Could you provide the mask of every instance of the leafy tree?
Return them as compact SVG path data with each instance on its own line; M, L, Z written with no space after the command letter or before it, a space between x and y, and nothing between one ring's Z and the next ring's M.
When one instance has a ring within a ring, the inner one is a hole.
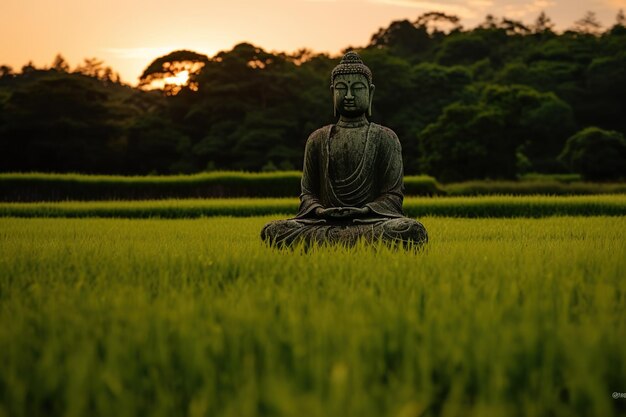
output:
M65 59L61 54L57 54L52 64L51 68L57 71L62 72L69 72L70 68L70 67L66 60Z
M510 19L503 18L501 23L499 27L505 30L508 35L527 35L531 33L531 29L527 26L522 23L522 22Z
M0 65L0 78L4 77L8 77L13 75L13 68L9 66L5 65Z
M184 172L211 169L261 170L270 160L276 169L301 168L304 141L315 128L334 122L328 77L339 58L304 50L289 54L268 52L246 42L210 58L191 51L176 51L154 60L143 73L141 90L122 85L116 72L96 58L87 59L71 73L60 54L49 70L42 70L29 63L17 74L7 66L0 67L0 169L135 173L158 172ZM626 133L626 73L626 30L621 12L615 25L601 35L596 17L588 13L573 32L555 33L550 18L542 11L533 25L503 17L488 16L481 26L464 31L457 16L431 11L412 20L397 21L379 30L365 48L356 48L373 71L376 90L372 120L395 129L402 142L406 173L418 173L422 168L448 179L511 177L525 169L547 172L563 169L556 159L566 140L582 125ZM162 83L163 90L147 92L142 88Z
M447 67L435 64L423 63L413 67L411 74L411 80L413 85L410 94L415 111L412 117L417 127L421 130L425 125L434 121L441 113L444 107L462 98L465 87L472 83L472 74L466 67L458 66Z
M108 94L98 82L88 78L57 72L40 71L32 81L24 83L14 90L4 107L2 124L0 128L2 154L0 165L5 170L69 171L86 172L106 172L114 158L106 144L117 132L117 126L110 121L111 111L105 104Z
M433 43L429 34L427 26L422 22L414 24L407 20L392 22L388 28L381 28L377 33L372 36L370 43L370 47L377 48L388 48L395 54L402 56L413 56L426 53L431 48Z
M470 178L501 177L512 177L515 173L515 145L505 142L506 136L502 136L505 128L502 114L496 110L477 105L466 105L459 103L454 103L444 109L443 114L438 118L437 122L429 125L420 133L420 141L422 149L421 165L422 171L436 175L441 181L453 181ZM508 157L513 154L513 158Z
M194 166L188 162L190 139L157 114L148 113L137 117L126 131L124 136L126 169L132 173L139 173L143 174L154 173L164 174L194 172Z
M445 107L462 98L466 87L472 83L472 75L468 69L460 66L447 67L428 63L423 63L413 67L410 72L410 85L406 91L400 94L402 104L394 114L388 114L385 124L393 126L399 136L403 146L403 150L405 170L409 172L419 172L419 159L421 155L417 136L427 125L436 121Z
M624 13L623 9L620 9L617 14L616 17L616 25L622 26L626 26L626 16Z
M6 99L2 98L4 89L0 83L0 170L7 171L80 172L91 173L147 173L159 168L154 166L142 171L138 169L133 158L129 158L129 136L132 143L133 136L128 134L128 129L136 125L136 119L158 107L156 100L161 99L160 95L153 95L119 84L104 83L99 79L80 74L60 72L55 70L38 70L34 69L24 74L18 74L9 80L10 92ZM145 155L139 156L149 164L153 161ZM146 136L147 148L154 138ZM166 119L162 119L163 125L171 123Z
M573 29L574 32L591 35L597 35L600 33L602 26L598 20L595 13L596 12L588 11L584 17L575 22Z
M198 87L195 78L203 67L208 61L208 56L187 50L177 50L156 59L145 69L139 79L140 81L139 86L143 88L161 88L168 95L173 95L179 93L184 86L196 91ZM187 80L182 84L175 78L181 74L187 75Z
M442 25L450 28L449 32L457 31L461 30L460 19L458 16L444 13L444 12L433 11L425 13L419 16L414 23L416 27L426 27L429 33L446 33L442 28Z
M494 81L503 84L513 85L514 84L527 85L539 91L548 92L553 92L569 103L577 103L585 99L584 84L584 66L572 62L557 60L536 60L528 63L518 62L509 63L496 74Z
M444 109L443 113L436 122L429 125L419 134L421 153L420 159L422 170L444 181L450 181L471 178L514 178L518 172L516 165L520 153L531 163L541 165L544 159L553 159L574 127L571 108L551 93L540 93L530 88L522 86L488 86L482 92L477 102L473 104L454 103ZM555 119L560 120L560 124L549 123Z
M182 122L195 126L193 150L200 160L198 164L202 166L208 161L214 161L218 168L226 167L249 170L259 170L269 158L284 166L301 167L302 151L306 138L313 128L304 129L304 125L319 127L331 114L328 74L332 66L327 66L323 57L313 58L297 66L294 58L283 54L272 54L250 44L239 44L231 51L221 53L207 63L198 76L198 92ZM326 69L323 74L314 71L315 66Z
M582 175L585 179L594 180L605 180L626 178L626 140L621 132L603 130L596 127L588 127L568 139L562 152L558 159L573 171Z
M27 75L36 71L37 71L37 69L31 60L28 63L23 66L22 65L21 72L23 75Z
M118 73L114 72L111 67L105 66L103 61L98 59L99 58L85 58L82 64L77 66L74 72L81 74L106 82L119 83L121 79Z
M476 62L489 56L490 52L489 46L483 37L477 34L457 34L446 38L442 43L441 48L437 54L436 58L436 62L443 65L468 65Z
M588 89L586 112L586 119L606 128L626 131L626 121L623 116L626 114L626 51L612 56L600 57L593 60L588 67L586 73L586 78Z
M479 28L486 29L494 29L498 28L498 24L497 19L494 15L490 14L486 15L485 19L479 26Z
M532 28L533 33L538 34L543 34L548 32L552 33L554 27L554 23L552 22L551 18L548 17L544 11L542 11L535 21L535 22Z

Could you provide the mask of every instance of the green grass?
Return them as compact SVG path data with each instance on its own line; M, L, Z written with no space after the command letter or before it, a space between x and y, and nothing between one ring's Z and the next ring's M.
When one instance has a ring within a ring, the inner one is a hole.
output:
M217 218L185 220L73 219L0 218L0 416L393 416L612 416L626 413L626 401L611 399L611 393L626 388L626 294L623 282L626 275L626 217L557 217L538 219L480 219L422 218L432 238L425 252L415 253L360 246L352 250L317 248L308 253L270 250L257 239L262 224L276 217Z
M550 176L543 177L538 175L529 177L525 177L517 181L493 180L484 180L468 181L443 185L442 188L448 196L454 196L510 195L518 196L525 195L535 195L539 194L548 196L565 195L590 195L626 193L626 183L622 182L605 183L573 181L571 176L564 175L560 177Z
M240 199L198 199L176 200L81 202L19 203L0 203L0 217L75 217L168 218L193 218L205 216L235 216L240 217L276 214L294 216L298 209L298 200L293 198L271 199L259 199L244 198ZM600 196L531 196L517 197L509 196L406 198L404 204L404 212L411 217L432 216L471 217L540 217L560 215L576 215L580 216L597 215L626 216L626 195L602 195Z

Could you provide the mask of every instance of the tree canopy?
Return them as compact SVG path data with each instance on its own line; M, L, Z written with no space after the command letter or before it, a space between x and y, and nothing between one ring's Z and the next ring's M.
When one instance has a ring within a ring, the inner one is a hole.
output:
M270 52L246 42L210 57L190 50L178 50L157 58L145 68L137 88L122 84L114 71L97 58L88 58L73 70L60 54L47 67L37 68L30 62L19 71L0 64L0 171L40 171L138 174L192 172L214 169L261 170L301 168L304 143L314 129L333 122L328 76L339 58L304 50L292 53ZM458 17L440 12L429 12L410 20L396 21L374 33L369 44L356 48L372 71L376 88L372 120L395 129L402 143L406 174L426 173L448 181L475 178L512 178L525 172L565 172L580 169L570 158L576 134L591 126L620 135L626 134L626 19L620 10L612 27L603 29L592 12L584 15L563 33L556 33L551 18L542 12L532 24L490 15L477 27L464 30ZM603 163L592 151L581 153L593 164Z

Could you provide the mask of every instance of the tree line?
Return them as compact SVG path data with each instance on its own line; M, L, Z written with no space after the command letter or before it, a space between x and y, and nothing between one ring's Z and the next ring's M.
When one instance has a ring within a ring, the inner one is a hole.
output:
M354 48L373 71L376 88L372 121L394 128L402 143L406 174L426 173L445 181L485 178L512 178L528 172L556 173L575 172L596 180L626 177L626 18L621 10L613 26L604 29L590 12L570 29L557 34L549 17L542 12L533 24L488 15L479 26L464 30L458 17L438 12L425 13L413 21L396 21L374 34L367 46ZM17 72L5 65L0 66L0 172L21 171L144 174L187 173L216 170L266 171L300 169L305 140L315 128L333 122L329 75L339 58L304 49L293 53L268 52L247 42L211 57L183 49L155 59L141 75L138 88L125 85L113 70L93 57L72 70L60 54L48 68L37 68L30 63ZM172 82L182 74L187 76L184 84Z

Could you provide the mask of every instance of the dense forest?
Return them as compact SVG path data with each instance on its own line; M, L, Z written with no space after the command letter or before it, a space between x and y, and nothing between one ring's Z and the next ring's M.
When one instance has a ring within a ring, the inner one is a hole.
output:
M376 88L372 120L393 128L402 142L406 174L426 173L445 181L486 178L512 178L528 172L554 173L575 172L596 180L626 178L626 19L620 10L614 25L604 29L590 12L564 33L555 32L550 18L542 13L533 24L489 16L477 27L465 30L456 16L431 11L412 21L395 21L373 35L368 45L354 48L373 71ZM72 70L60 54L48 68L37 68L28 63L19 71L0 65L0 172L22 171L142 174L187 173L216 170L266 171L300 169L305 140L315 128L333 122L329 75L339 58L304 50L292 54L268 52L247 42L211 57L183 49L155 59L142 74L138 88L121 83L117 74L95 58ZM182 86L168 81L183 72L190 76Z

